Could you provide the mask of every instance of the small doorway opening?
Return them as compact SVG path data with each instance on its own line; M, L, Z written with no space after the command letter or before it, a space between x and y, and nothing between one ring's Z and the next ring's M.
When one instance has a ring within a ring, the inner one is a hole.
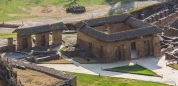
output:
M131 42L131 59L136 59L137 58L136 51L136 43L135 42Z
M45 35L44 35L42 36L41 37L41 46L45 46Z
M121 52L121 47L119 46L117 46L115 52L116 61L117 60L121 60L121 55L122 57Z
M23 38L22 43L23 49L27 49L28 47L28 42L27 38Z
M149 40L145 41L144 40L144 44L145 48L144 46L145 50L145 55L148 56L150 55L150 44Z
M104 46L100 45L99 56L101 58L103 58L103 47Z

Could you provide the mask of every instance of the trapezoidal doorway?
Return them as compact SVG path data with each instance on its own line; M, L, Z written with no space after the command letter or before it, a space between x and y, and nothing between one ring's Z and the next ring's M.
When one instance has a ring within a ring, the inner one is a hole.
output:
M46 44L44 43L46 43L45 39L45 35L44 35L42 36L41 37L41 46L45 46Z
M22 41L22 43L23 49L27 49L28 47L28 42L27 38L23 38Z
M115 52L115 56L117 61L120 60L122 60L122 57L121 46L117 46Z
M137 54L136 49L136 42L131 42L131 59L136 59L137 57L136 52Z

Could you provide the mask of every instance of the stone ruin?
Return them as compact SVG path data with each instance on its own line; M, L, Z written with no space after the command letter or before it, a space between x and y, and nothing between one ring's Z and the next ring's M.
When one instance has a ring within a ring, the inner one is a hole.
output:
M13 71L12 66L11 68L11 64L10 66L9 63L5 61L0 57L0 86L24 86L21 84L22 83L18 81L17 78L17 73Z
M61 58L57 51L33 51L31 55L25 59L28 61L37 63L47 61L53 60L57 60Z

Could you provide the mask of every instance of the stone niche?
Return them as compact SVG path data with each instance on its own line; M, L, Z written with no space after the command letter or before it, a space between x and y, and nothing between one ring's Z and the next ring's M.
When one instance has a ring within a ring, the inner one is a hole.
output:
M40 33L36 34L36 38L35 47L48 47L49 45L49 32L43 32L45 33Z

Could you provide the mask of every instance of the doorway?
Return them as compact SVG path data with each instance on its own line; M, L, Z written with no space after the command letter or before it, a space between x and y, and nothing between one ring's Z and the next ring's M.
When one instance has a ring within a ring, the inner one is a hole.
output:
M99 57L102 58L103 58L103 47L104 46L100 45L99 53Z
M136 59L137 58L136 51L136 42L131 42L131 59Z
M145 43L144 44L145 48L144 46L145 51L145 55L148 56L150 55L150 42L151 41L147 40L143 42Z
M41 37L41 46L45 46L46 45L45 42L46 44L45 39L45 35L44 35L42 36Z
M117 46L115 52L116 61L117 60L123 60L121 59L122 55L121 50L121 46Z
M27 49L28 47L28 42L27 38L23 38L22 43L23 49Z

